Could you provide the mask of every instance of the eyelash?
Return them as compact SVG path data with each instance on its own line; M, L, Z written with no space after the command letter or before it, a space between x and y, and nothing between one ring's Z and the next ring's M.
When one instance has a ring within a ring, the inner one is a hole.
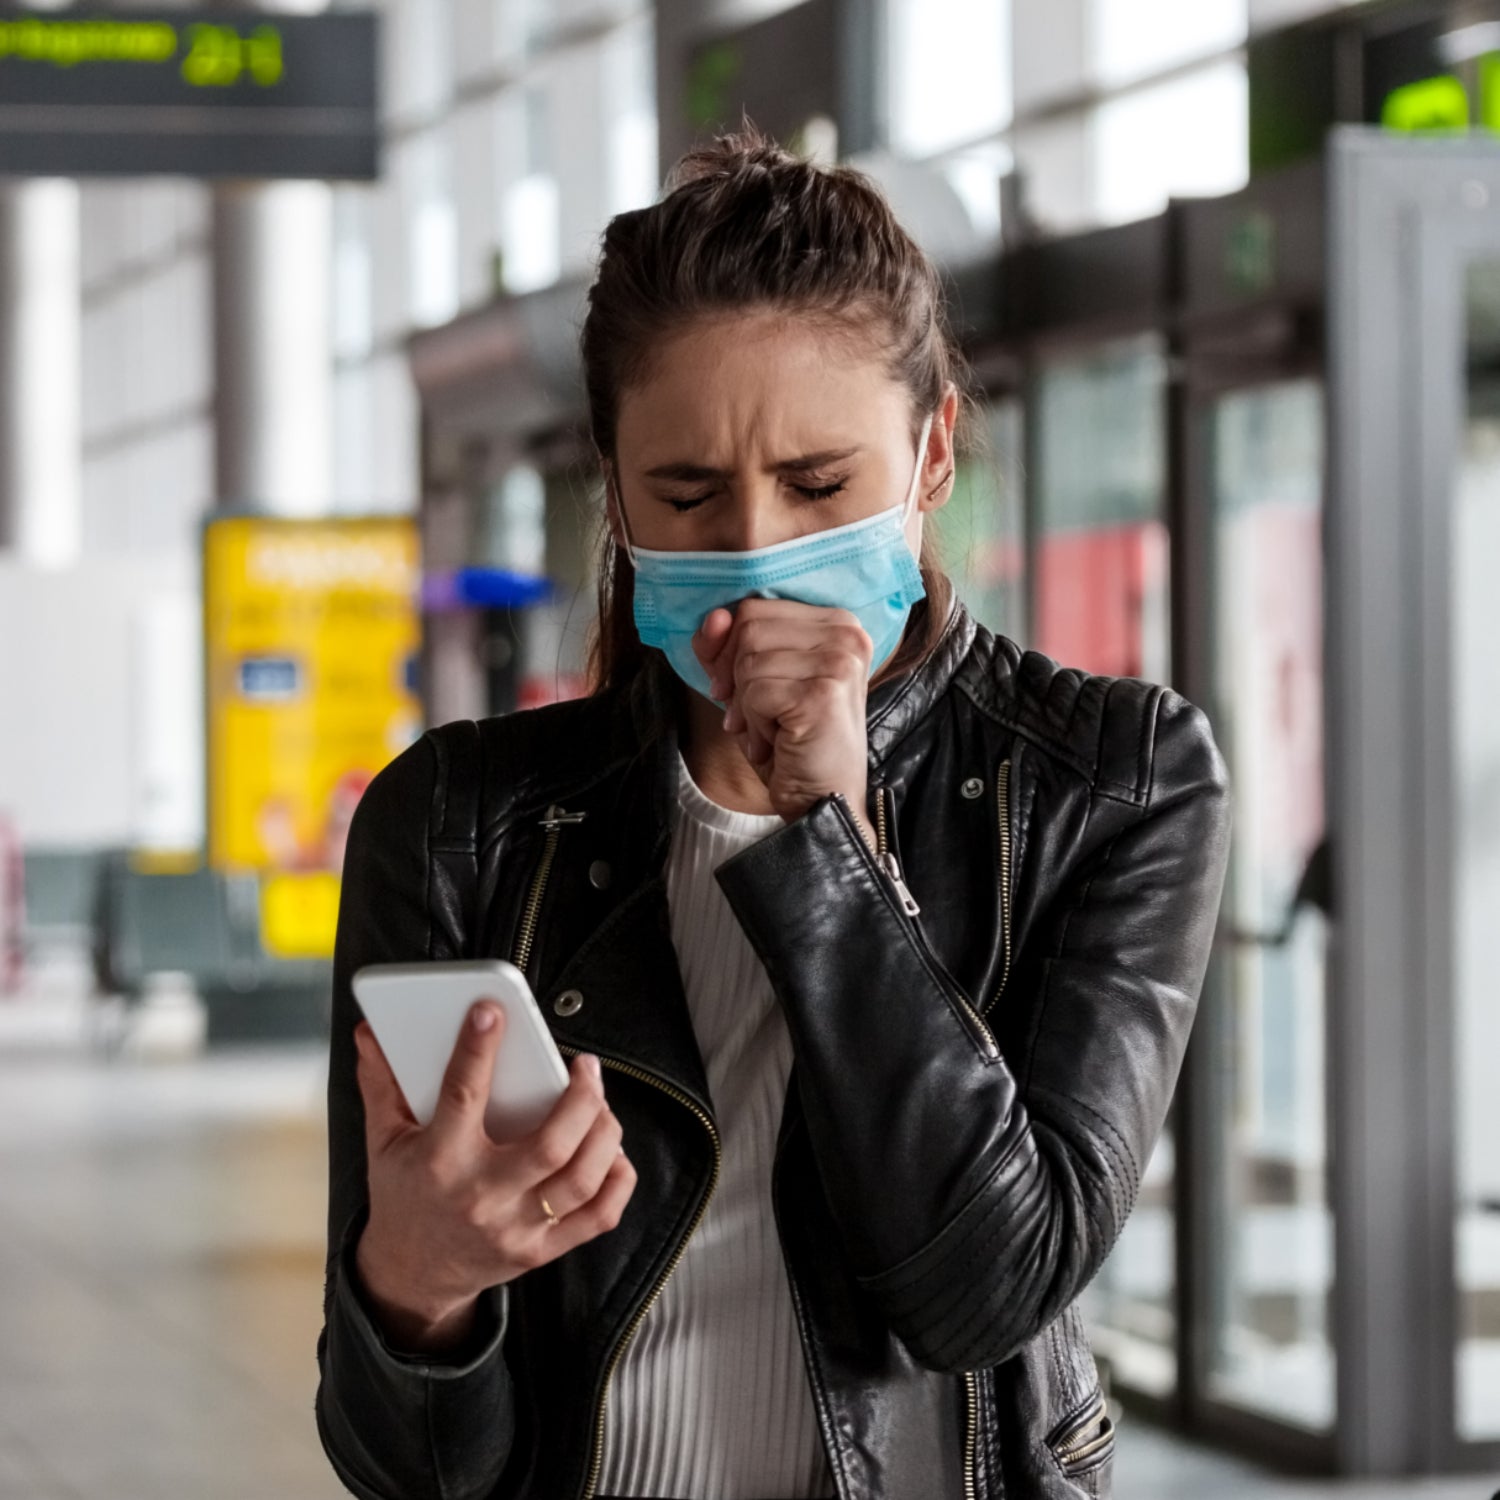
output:
M839 481L829 485L813 488L793 486L800 493L813 501L830 498L844 489L848 481ZM668 503L680 514L695 509L711 497L705 496L690 500L669 499Z

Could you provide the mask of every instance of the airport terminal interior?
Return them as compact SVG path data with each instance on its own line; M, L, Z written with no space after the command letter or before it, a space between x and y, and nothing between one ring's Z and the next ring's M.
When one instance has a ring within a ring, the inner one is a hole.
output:
M23 7L0 20L0 1500L312 1500L344 1494L313 1426L325 1248L330 962L348 820L373 775L429 725L531 709L584 694L601 502L578 366L577 335L603 225L658 196L665 172L695 140L746 117L806 157L865 170L945 274L952 324L975 372L976 436L938 526L943 558L967 606L989 628L1074 667L1170 684L1207 710L1234 784L1235 838L1203 998L1173 1110L1125 1229L1083 1302L1116 1431L1115 1500L1340 1496L1491 1500L1500 1477L1500 660L1490 627L1500 549L1500 0L384 0L323 10L128 13L61 48L65 13Z

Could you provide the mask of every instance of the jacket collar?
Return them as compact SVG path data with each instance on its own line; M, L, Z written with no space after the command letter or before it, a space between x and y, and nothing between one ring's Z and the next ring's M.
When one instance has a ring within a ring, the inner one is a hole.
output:
M938 643L918 665L905 675L880 684L870 692L867 703L867 728L870 770L877 770L906 735L920 723L947 691L956 671L969 652L976 634L976 624L954 591Z

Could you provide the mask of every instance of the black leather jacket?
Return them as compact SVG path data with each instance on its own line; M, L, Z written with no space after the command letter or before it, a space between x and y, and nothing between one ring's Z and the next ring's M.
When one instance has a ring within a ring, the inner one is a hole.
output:
M716 876L766 968L789 1023L795 1059L776 1151L772 1196L821 1431L839 1500L1066 1500L1109 1494L1113 1438L1076 1300L1117 1239L1169 1105L1202 983L1225 870L1230 818L1225 769L1203 712L1163 686L1069 670L979 626L956 604L940 644L917 671L872 690L868 711L871 814L893 863L877 863L837 795L724 864ZM670 938L663 871L675 809L674 678L656 657L628 690L430 731L375 778L359 806L348 841L335 963L329 1086L329 1252L316 1413L322 1443L345 1485L367 1500L586 1500L598 1482L606 1380L675 1263L714 1189L720 1152L712 1108ZM595 1051L639 1181L618 1228L484 1296L474 1345L442 1363L393 1350L370 1319L351 1266L368 1205L362 1105L355 1078L351 972L365 962L509 957L525 968L562 1052Z

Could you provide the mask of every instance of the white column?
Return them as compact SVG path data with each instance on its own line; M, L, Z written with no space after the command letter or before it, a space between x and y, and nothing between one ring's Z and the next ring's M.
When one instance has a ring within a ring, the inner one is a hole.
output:
M0 186L0 552L9 551L28 564L52 568L67 567L77 559L81 544L81 318L79 256L79 199L77 183L67 178L12 179Z
M326 182L279 183L233 182L215 186L213 207L216 488L218 502L292 516L319 516L333 509L332 254L332 193Z

